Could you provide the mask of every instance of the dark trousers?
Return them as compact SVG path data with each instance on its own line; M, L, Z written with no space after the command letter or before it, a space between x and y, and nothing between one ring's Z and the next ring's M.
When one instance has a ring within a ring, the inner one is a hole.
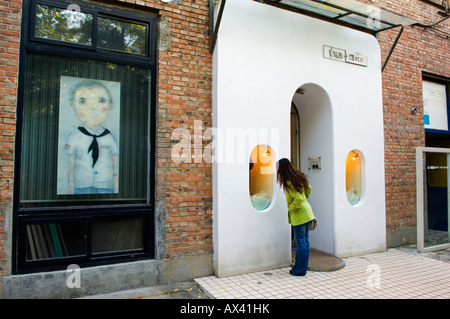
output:
M296 250L295 264L294 265L291 272L293 275L302 276L306 275L308 266L309 258L309 229L311 221L306 223L298 226L293 226L293 229L297 247Z

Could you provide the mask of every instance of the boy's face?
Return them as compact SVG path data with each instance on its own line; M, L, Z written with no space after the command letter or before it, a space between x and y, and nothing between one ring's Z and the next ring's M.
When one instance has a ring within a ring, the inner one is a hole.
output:
M100 87L89 87L85 88L81 88L76 91L73 98L72 105L75 111L78 118L85 124L90 128L97 129L106 119L108 115L111 108L109 100L109 96L107 92L104 88Z

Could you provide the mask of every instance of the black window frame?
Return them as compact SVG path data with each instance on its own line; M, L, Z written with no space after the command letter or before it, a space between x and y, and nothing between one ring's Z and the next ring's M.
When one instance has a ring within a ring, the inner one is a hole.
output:
M448 128L447 130L435 129L424 128L426 134L437 134L449 136L450 134L450 80L445 78L424 73L422 76L422 84L424 80L425 81L426 81L438 84L444 85L446 89L447 109L447 118Z
M155 170L156 123L157 41L157 11L150 11L145 13L127 9L127 7L111 7L101 4L97 4L80 0L62 0L57 2L50 0L23 0L17 108L13 202L13 233L12 274L19 274L66 269L68 265L75 263L82 267L105 264L155 258ZM25 86L25 77L27 58L28 53L40 53L52 56L63 56L118 64L148 69L151 77L150 88L149 116L148 157L149 164L148 199L146 203L108 202L98 202L93 205L48 207L21 208L20 203L20 196L23 114ZM26 260L26 247L27 243L26 230L27 225L51 223L70 222L75 221L85 222L87 233L86 255L48 259ZM94 15L92 46L35 37L36 7L37 3L58 8L66 8L73 3L81 6L81 11ZM99 254L92 254L90 241L92 220L98 217L109 217L112 216L143 216L143 249L119 251ZM146 56L98 48L97 43L97 17L104 17L134 23L144 24L148 26L146 37L147 41Z

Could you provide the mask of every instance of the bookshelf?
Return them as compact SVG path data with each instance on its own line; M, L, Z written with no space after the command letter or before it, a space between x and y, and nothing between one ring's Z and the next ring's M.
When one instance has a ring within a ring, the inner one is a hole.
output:
M32 260L40 259L57 258L67 256L68 254L60 224L30 224L26 226L27 234L27 239L29 247L30 256Z

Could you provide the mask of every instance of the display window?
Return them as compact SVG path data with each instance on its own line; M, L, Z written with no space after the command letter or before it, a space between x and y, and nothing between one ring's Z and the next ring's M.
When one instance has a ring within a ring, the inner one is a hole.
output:
M24 1L24 21L30 21L22 30L21 71L18 108L14 213L14 229L16 244L15 273L62 267L70 262L83 266L102 262L153 256L153 200L154 178L152 173L154 165L156 26L156 16L107 7L82 1Z
M250 200L253 207L258 211L263 211L269 207L272 201L273 195L273 151L268 145L257 145L252 151L250 156L249 173L249 186Z
M449 105L450 107L449 98L449 82L447 81L436 79L432 77L424 77L422 84L423 107L424 115L424 126L427 133L450 134L449 125Z
M346 161L346 192L348 201L351 205L355 205L359 203L361 199L362 195L362 155L359 151L353 150L348 155Z

